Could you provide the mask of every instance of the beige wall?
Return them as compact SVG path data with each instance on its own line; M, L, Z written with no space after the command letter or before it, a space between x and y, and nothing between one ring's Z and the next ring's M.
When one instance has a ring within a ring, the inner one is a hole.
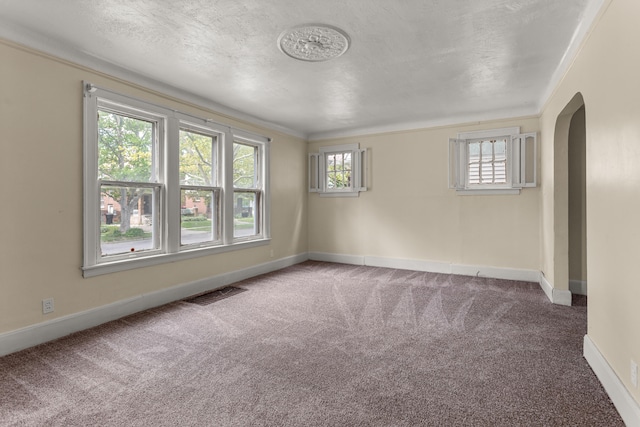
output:
M568 139L568 199L569 209L568 213L569 251L569 280L587 282L587 274L586 251L587 247L586 236L586 145L585 122L585 111L582 107L571 117Z
M320 146L335 144L359 143L361 148L367 148L370 157L371 183L369 190L356 198L322 198L313 193L309 195L309 251L364 256L373 256L472 265L539 270L539 192L537 188L524 189L520 195L478 195L462 196L448 188L448 140L459 132L515 126L520 126L522 132L535 132L539 130L537 117L517 120L500 121L471 125L463 125L312 142L309 147L310 152L317 152Z
M276 259L309 251L541 270L556 289L568 289L568 143L555 137L569 130L569 122L558 117L577 94L582 94L586 108L587 265L589 281L588 335L639 403L640 395L629 383L629 359L640 361L640 286L635 268L640 250L640 73L640 56L636 45L640 37L640 3L636 0L610 0L568 72L544 108L542 117L384 134L311 143L308 147L299 139L243 124L74 66L0 42L0 187L4 202L0 214L0 333L161 289L269 261L272 248ZM210 115L215 119L273 136L272 151L272 245L83 280L80 269L82 257L82 80L89 80L97 84L192 113ZM447 188L447 140L461 131L521 125L523 132L540 131L540 188L526 189L519 196L460 196ZM322 198L306 192L306 153L323 145L357 142L370 150L372 174L371 190L356 198ZM41 315L41 299L55 297L56 313Z
M0 157L0 181L3 206L0 212L0 333L35 324L150 292L302 253L307 252L306 195L306 141L222 117L205 110L154 94L87 70L0 42L0 133L2 140L2 153ZM271 149L272 240L271 245L85 279L80 270L82 262L82 80L187 112L200 115L241 128L258 132L273 138ZM55 312L48 315L41 314L41 299L49 297L55 298Z
M557 176L563 161L557 161L562 142L555 139L558 116L577 93L581 93L586 107L587 232L588 303L588 335L636 400L640 403L640 394L637 388L632 387L629 378L630 358L640 362L640 287L636 268L640 251L640 166L640 55L636 45L640 37L640 28L637 24L640 13L640 3L636 0L615 0L608 2L573 64L544 109L541 119L542 143L542 247L543 251L542 268L552 273L546 276L552 280L555 287L566 289L567 284L557 281L563 277L553 270L565 269L566 254L560 253L555 243L562 238L558 231L563 228L558 215L564 208L558 205L562 198L554 200L554 194L565 192L565 183Z

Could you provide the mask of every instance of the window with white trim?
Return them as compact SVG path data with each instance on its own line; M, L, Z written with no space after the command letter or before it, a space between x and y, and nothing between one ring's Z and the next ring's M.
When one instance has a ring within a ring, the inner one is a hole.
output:
M222 242L220 212L221 196L222 190L218 183L220 182L218 162L220 147L219 141L223 138L221 134L209 130L182 122L179 132L179 176L180 182L181 228L180 243L183 248L191 245L218 244Z
M207 120L85 84L84 97L84 258L83 269L85 277L268 243L269 235L269 202L268 175L269 139Z
M360 149L358 144L332 146L320 147L319 153L309 153L309 191L318 193L322 196L358 196L360 191L367 191L366 180L367 173L366 164L366 149Z
M234 218L233 239L238 240L246 240L261 234L261 208L263 197L263 191L261 183L261 163L259 146L249 141L236 139L233 145L233 182Z
M461 133L455 138L449 139L449 187L456 190L461 194L498 194L502 193L513 194L518 194L523 187L536 187L536 148L537 140L536 133L527 133L521 134L518 127Z

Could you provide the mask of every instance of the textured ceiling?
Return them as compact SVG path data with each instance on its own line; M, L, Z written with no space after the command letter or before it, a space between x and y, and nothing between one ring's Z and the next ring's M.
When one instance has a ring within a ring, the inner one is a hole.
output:
M554 84L599 8L603 0L348 0L301 1L297 0L56 0L0 0L0 36L82 63L109 66L120 76L162 87L176 93L221 107L223 112L239 113L242 118L256 119L310 138L397 128L413 127L537 114ZM342 29L351 37L351 48L341 57L329 61L312 63L297 61L283 54L277 46L278 36L287 28L310 23L328 24Z

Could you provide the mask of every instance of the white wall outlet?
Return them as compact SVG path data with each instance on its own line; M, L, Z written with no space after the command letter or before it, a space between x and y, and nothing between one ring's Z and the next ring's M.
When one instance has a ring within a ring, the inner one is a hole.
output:
M54 299L52 298L42 299L42 310L43 314L47 314L53 312L54 310Z
M636 389L638 386L638 367L637 363L633 360L631 360L630 365L630 379L632 384Z

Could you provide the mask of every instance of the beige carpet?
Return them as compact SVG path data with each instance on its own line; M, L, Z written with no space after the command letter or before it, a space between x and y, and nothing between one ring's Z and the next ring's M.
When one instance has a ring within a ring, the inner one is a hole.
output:
M537 284L327 263L308 262L237 284L248 290L205 306L178 301L0 359L0 425L33 426L523 426L622 426L622 421L582 356L582 340L586 330L586 306L564 307L550 304Z

